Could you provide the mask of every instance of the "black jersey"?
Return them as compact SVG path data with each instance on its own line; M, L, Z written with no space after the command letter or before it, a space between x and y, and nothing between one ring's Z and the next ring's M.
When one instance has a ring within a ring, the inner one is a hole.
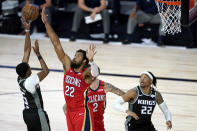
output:
M137 86L136 88L138 93L137 97L134 102L130 102L129 105L129 110L134 112L138 115L139 119L140 120L136 120L133 118L131 118L130 123L131 124L150 124L151 122L151 117L153 112L156 105L156 90L152 87L151 86L151 90L150 94L144 94L140 86Z
M39 84L37 84L35 88L36 90L34 94L33 94L28 91L27 90L24 85L24 82L27 80L25 79L20 78L22 77L18 77L17 81L18 81L20 88L21 91L23 96L25 109L43 109L44 111L43 106L43 102L41 93Z

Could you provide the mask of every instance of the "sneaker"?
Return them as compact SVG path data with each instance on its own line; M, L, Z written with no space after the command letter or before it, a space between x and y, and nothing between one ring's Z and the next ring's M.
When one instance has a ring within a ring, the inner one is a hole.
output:
M122 41L123 45L130 44L132 41L132 34L127 34L126 37L126 39Z
M103 39L103 43L106 44L108 44L109 40L109 35L107 34L105 34L105 38Z
M73 34L70 38L70 41L75 41L76 39L76 38Z
M70 42L71 41L75 41L76 39L76 37L77 33L75 32L71 32Z
M103 41L104 44L108 44L109 40L108 38L104 38Z
M186 48L195 48L195 44L196 43L192 42L191 43L186 45Z
M124 44L122 45L130 44L132 42L128 39L125 39L122 43Z

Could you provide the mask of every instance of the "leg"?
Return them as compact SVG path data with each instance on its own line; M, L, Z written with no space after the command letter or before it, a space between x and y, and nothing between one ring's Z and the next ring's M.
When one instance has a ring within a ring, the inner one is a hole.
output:
M151 23L159 24L159 37L157 42L158 46L160 46L165 45L164 41L165 33L161 31L162 27L162 25L161 18L159 14L156 15L155 14L150 22Z
M87 12L86 12L79 8L78 7L74 15L72 27L72 31L71 29L72 33L70 39L70 41L75 41L78 29L82 19L83 19L86 14L87 16Z
M108 9L104 9L101 13L102 17L103 27L105 36L104 43L108 43L108 37L110 30L110 19L109 14L107 10Z
M140 10L139 10L133 18L129 17L127 25L127 34L132 34L137 24L140 24L145 23L151 20L151 16L147 14Z
M131 42L132 40L132 35L137 24L140 24L145 23L151 20L151 19L150 15L147 14L140 10L138 11L137 11L135 16L133 17L131 17L129 16L127 24L127 36L125 40L124 39L123 44L127 44Z
M159 35L165 36L165 33L161 31L162 26L161 19L160 15L158 14L156 15L154 15L150 22L151 23L156 24L160 24L159 29Z
M110 19L108 11L105 9L101 12L103 24L104 33L106 34L109 34L110 28Z
M86 13L84 13L86 12L81 9L79 8L78 7L74 15L72 29L73 32L77 32L82 19L83 19Z

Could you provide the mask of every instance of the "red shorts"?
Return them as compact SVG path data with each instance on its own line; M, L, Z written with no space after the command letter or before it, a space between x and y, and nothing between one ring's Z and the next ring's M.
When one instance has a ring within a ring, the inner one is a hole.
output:
M66 115L67 123L68 131L95 131L94 128L94 123L93 114L92 110L90 110L87 108L79 108L75 110L70 110L68 107L67 110Z

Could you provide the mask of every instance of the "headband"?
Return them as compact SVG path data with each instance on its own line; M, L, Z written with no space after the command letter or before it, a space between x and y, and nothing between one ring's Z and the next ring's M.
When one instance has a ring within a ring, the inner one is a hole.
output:
M146 74L152 81L153 79L153 77L150 73L146 71L147 72L142 72L141 75L144 74Z

